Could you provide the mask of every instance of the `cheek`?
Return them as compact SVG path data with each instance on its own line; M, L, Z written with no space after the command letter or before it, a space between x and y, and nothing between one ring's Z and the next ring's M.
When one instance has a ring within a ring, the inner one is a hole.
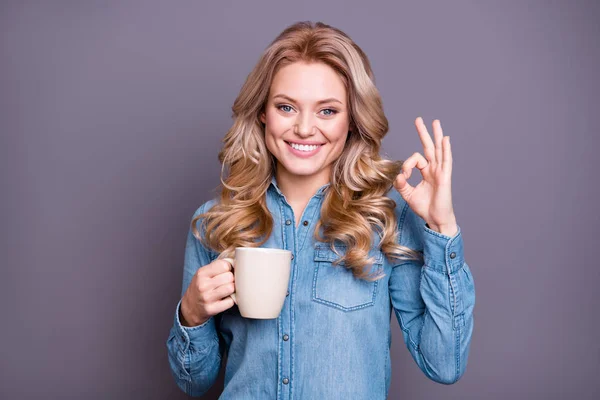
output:
M331 158L336 159L336 160L340 157L344 150L345 144L345 140L343 139L341 139L337 142L336 142L335 146L331 153Z
M267 115L265 121L266 119L265 128L265 143L267 148L271 154L277 154L277 141L280 137L282 131L275 118L271 116Z
M289 121L285 118L281 117L281 116L274 112L268 112L265 119L266 121L266 127L268 127L269 133L275 137L279 137L291 126Z
M265 142L267 149L270 153L274 155L277 154L277 148L275 142L275 140L272 135L271 136L268 132L268 130L265 135Z
M346 141L348 137L348 132L346 127L342 127L339 131L335 136L336 137L329 139L334 143L334 147L333 152L336 156L336 158L342 153L345 146Z

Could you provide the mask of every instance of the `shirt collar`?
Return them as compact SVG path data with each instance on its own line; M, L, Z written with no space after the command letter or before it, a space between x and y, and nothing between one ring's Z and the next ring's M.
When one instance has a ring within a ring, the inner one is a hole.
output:
M285 197L278 186L276 179L274 174L271 179L271 183L270 184L269 189L274 190L280 195L280 196ZM319 188L315 194L315 196L322 196L324 192L330 185L330 183L329 182Z

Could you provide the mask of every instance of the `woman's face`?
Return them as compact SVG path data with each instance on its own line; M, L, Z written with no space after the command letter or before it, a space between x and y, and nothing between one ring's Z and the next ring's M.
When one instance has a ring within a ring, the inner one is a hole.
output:
M348 133L350 120L348 110L346 89L341 79L332 68L323 63L311 63L297 62L281 68L275 75L272 82L266 107L260 118L265 125L265 134L266 146L278 161L278 175L283 174L287 177L313 178L322 182L329 182L332 163L341 155Z

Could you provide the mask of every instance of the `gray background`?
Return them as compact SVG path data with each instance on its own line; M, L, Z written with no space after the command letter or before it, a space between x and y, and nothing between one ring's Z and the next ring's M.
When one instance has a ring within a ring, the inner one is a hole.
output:
M466 256L476 282L475 326L467 372L453 387L430 382L412 360L402 340L397 321L393 320L393 375L389 399L591 399L600 396L599 296L599 234L597 165L599 93L600 4L589 1L512 1L397 2L167 1L3 1L0 6L1 262L0 398L7 399L184 399L169 373L165 344L181 288L185 236L193 211L216 193L219 168L217 152L231 121L231 104L263 49L286 26L299 20L320 20L346 31L370 56L391 128L383 149L390 158L404 159L422 148L412 121L422 115L428 126L438 117L454 148L453 197L457 218L464 234ZM206 399L216 399L223 383L221 376Z

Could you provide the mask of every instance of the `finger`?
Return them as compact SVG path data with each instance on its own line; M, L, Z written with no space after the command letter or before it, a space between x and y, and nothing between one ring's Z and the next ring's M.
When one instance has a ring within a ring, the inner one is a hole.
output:
M430 164L428 160L421 154L418 152L416 152L408 158L403 165L403 170L405 165L410 169L414 168L415 167L421 171L421 172ZM410 173L407 177L408 178L410 177Z
M213 301L217 301L221 300L226 297L235 292L235 283L231 282L220 286L216 288L212 291L210 293L210 299Z
M434 143L431 138L430 134L429 134L422 118L419 117L415 120L415 124L424 150L425 158L434 164L436 162L436 158L435 147Z
M410 193L414 189L407 181L410 177L412 173L412 170L415 166L417 161L416 156L417 152L408 158L402 163L400 173L396 177L393 184L398 191L402 193Z
M429 161L422 155L421 154L417 152L416 154L415 152L416 164L416 168L418 168L421 172L430 165Z
M233 258L223 257L224 258L220 258L230 264L231 267L233 268L235 265L235 260Z
M212 309L215 314L215 315L233 307L235 303L231 297L227 296L220 300L213 303Z
M403 197L407 197L405 196L409 194L415 189L407 182L407 178L404 173L399 173L396 177L393 184L394 186Z
M412 169L416 167L420 170L422 174L425 174L423 170L430 164L419 152L415 152L415 153L405 160L402 165L402 170L404 173L404 177L408 180L412 173Z
M217 259L205 266L200 268L197 273L197 274L208 278L212 278L217 275L222 274L220 273L231 271L232 267L231 267L230 263L222 259Z
M441 122L439 119L435 119L432 124L434 137L435 147L435 152L436 162L440 164L443 162L443 147L442 149L443 132L441 126Z
M442 165L442 169L448 173L450 176L452 172L452 155L450 143L450 136L445 136L443 141L444 145L443 151L444 153Z
M219 274L212 278L211 283L215 289L219 286L233 282L235 280L233 272L230 271Z
M412 173L412 169L414 168L416 164L416 160L414 158L414 153L413 155L406 159L402 164L400 174L403 174L403 177L407 180L409 179Z

